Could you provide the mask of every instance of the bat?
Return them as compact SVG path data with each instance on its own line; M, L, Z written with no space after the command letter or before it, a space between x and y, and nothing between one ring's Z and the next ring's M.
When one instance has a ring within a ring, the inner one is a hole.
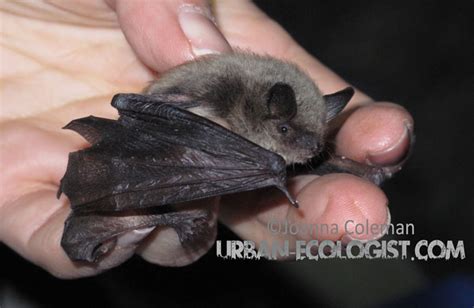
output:
M61 244L68 256L75 261L96 262L113 250L120 236L138 230L149 230L135 240L139 241L157 226L173 227L183 245L191 245L211 232L208 212L186 206L186 202L273 186L279 189L295 207L299 205L286 188L286 177L304 173L324 174L336 172L352 173L380 184L398 170L402 164L381 168L365 165L333 155L328 159L323 159L327 141L328 123L341 112L354 94L354 90L349 88L324 96L311 79L295 65L269 57L245 53L211 55L179 66L148 86L142 94L116 94L111 105L119 111L118 121L91 116L74 120L64 128L78 132L90 143L90 147L70 154L66 172L60 183L58 197L63 193L69 198L72 211L66 221ZM287 167L299 165L298 172L287 172ZM312 168L304 167L310 161Z

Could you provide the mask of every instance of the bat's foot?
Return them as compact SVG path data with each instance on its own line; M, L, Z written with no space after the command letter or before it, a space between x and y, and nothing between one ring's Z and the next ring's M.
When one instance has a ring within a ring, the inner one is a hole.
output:
M402 169L402 167L411 155L415 139L413 132L410 129L409 138L409 148L405 156L395 164L384 166L375 166L357 162L342 156L335 156L321 163L315 168L308 168L306 165L300 166L294 171L290 169L287 172L293 176L303 174L310 174L323 175L333 173L346 173L358 176L368 180L379 186L385 181L393 177L393 175Z
M177 233L181 243L186 248L192 248L195 246L200 246L203 242L207 242L210 238L214 239L216 233L217 221L216 212L210 209L204 208L195 208L197 209L183 210L178 212L166 214L169 226L171 226Z
M329 160L324 162L311 172L313 174L321 175L333 173L346 173L355 175L365 179L379 186L388 179L392 178L394 174L402 169L402 166L405 160L396 164L388 166L373 166L364 164L342 157L334 157Z

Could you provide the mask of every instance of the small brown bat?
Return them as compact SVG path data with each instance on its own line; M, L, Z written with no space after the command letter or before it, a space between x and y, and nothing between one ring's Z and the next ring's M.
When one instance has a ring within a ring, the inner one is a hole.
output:
M279 188L294 206L298 205L286 189L286 166L296 164L304 164L312 160L313 168L304 171L317 174L344 172L356 174L379 184L398 170L400 165L381 168L363 165L337 156L323 161L329 122L341 112L355 92L350 88L328 95L323 95L311 79L295 65L269 57L245 53L207 56L177 67L149 86L142 94L117 94L111 104L119 110L119 120L104 119L91 116L73 121L64 128L75 130L91 143L92 147L70 154L68 166L58 193L64 192L70 200L72 211L66 222L61 245L71 259L93 262L113 250L118 238L135 230L148 230L132 240L138 242L156 226L169 226L175 229L183 245L191 245L210 232L208 212L180 206L184 202L272 186Z

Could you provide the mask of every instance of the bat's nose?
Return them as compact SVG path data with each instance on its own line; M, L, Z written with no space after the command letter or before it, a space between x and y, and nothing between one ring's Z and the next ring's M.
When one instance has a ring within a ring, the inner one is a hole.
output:
M309 150L316 155L319 154L322 148L319 138L313 135L309 134L305 134L298 138L298 145Z

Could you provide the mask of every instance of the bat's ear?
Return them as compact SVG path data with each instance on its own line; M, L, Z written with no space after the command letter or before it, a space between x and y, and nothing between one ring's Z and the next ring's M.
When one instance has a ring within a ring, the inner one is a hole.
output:
M348 87L332 94L324 95L324 97L328 109L327 116L327 122L328 122L337 116L344 108L350 100L354 94L354 90L352 87Z
M269 118L274 119L279 119L286 120L290 119L295 115L297 111L297 107L295 94L291 86L285 83L280 83L280 82L273 85L270 89L268 93L267 105Z

